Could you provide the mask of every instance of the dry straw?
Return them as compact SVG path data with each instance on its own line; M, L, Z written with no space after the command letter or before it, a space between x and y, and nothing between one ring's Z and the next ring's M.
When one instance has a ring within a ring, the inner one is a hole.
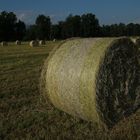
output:
M1 46L8 46L8 43L4 41L2 41L1 44Z
M76 116L85 120L92 121L104 124L109 127L113 126L120 120L124 117L129 115L136 111L140 103L137 101L138 95L136 92L138 89L138 80L140 78L137 74L139 69L138 70L137 50L134 44L131 40L126 38L118 39L117 40L108 38L104 39L94 39L90 38L88 39L74 39L68 40L64 42L54 50L46 61L41 75L41 88L46 99L49 99L53 105L59 109L64 111L74 116Z
M33 40L28 44L32 47L36 47L39 46L39 42L37 40Z

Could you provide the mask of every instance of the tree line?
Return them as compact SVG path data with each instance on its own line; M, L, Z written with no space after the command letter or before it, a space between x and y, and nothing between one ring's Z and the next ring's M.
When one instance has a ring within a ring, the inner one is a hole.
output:
M56 24L52 24L51 20L49 16L42 15L38 15L36 19L34 24L27 27L23 21L17 19L16 15L12 12L8 12L4 11L0 13L0 41L4 41L25 40L32 40L39 39L43 40L60 39L64 39L74 37L109 37L130 36L140 36L140 24L129 23L127 25L123 23L118 24L106 25L101 25L100 26L99 21L95 15L91 13L84 14L80 16L81 15L69 15L64 21L60 21Z

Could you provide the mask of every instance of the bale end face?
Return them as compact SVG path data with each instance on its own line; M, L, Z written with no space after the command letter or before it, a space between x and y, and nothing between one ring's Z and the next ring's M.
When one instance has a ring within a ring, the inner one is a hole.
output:
M135 112L138 108L140 104L140 103L137 99L140 94L136 91L139 89L139 79L140 79L138 62L137 55L137 50L135 45L128 39L120 39L115 41L110 45L110 46L108 50L107 50L103 60L100 66L97 78L96 89L96 96L98 107L98 111L102 120L103 121L111 127L114 125L123 118L128 116Z

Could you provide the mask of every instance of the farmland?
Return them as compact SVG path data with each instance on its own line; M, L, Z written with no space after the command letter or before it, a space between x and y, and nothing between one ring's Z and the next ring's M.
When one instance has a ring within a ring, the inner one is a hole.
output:
M78 118L72 117L65 113L60 111L49 104L41 97L39 89L39 80L41 71L43 64L49 53L55 46L62 42L47 42L46 46L40 47L29 47L27 42L24 42L24 44L19 46L15 46L12 42L9 46L0 47L0 139L36 139L34 140L43 139L77 139L93 139L97 140L104 139L136 140L140 138L140 110L128 118L126 118L116 125L114 129L107 131L98 128L97 124L92 123L84 121Z

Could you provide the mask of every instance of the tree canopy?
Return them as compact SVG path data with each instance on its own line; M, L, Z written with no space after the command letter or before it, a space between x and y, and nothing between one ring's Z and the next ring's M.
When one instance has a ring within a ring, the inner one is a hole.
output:
M27 27L25 23L22 21L17 19L16 15L12 12L8 12L4 11L0 13L0 41L4 41L23 40L28 40L39 39L43 40L58 39L64 39L74 37L109 37L130 36L140 36L140 24L129 23L127 25L123 23L107 25L101 25L100 26L99 21L95 14L90 13L84 14L80 16L81 15L74 15L70 14L64 21L60 21L56 24L52 24L51 19L49 16L42 15L38 15L35 21L35 23Z

